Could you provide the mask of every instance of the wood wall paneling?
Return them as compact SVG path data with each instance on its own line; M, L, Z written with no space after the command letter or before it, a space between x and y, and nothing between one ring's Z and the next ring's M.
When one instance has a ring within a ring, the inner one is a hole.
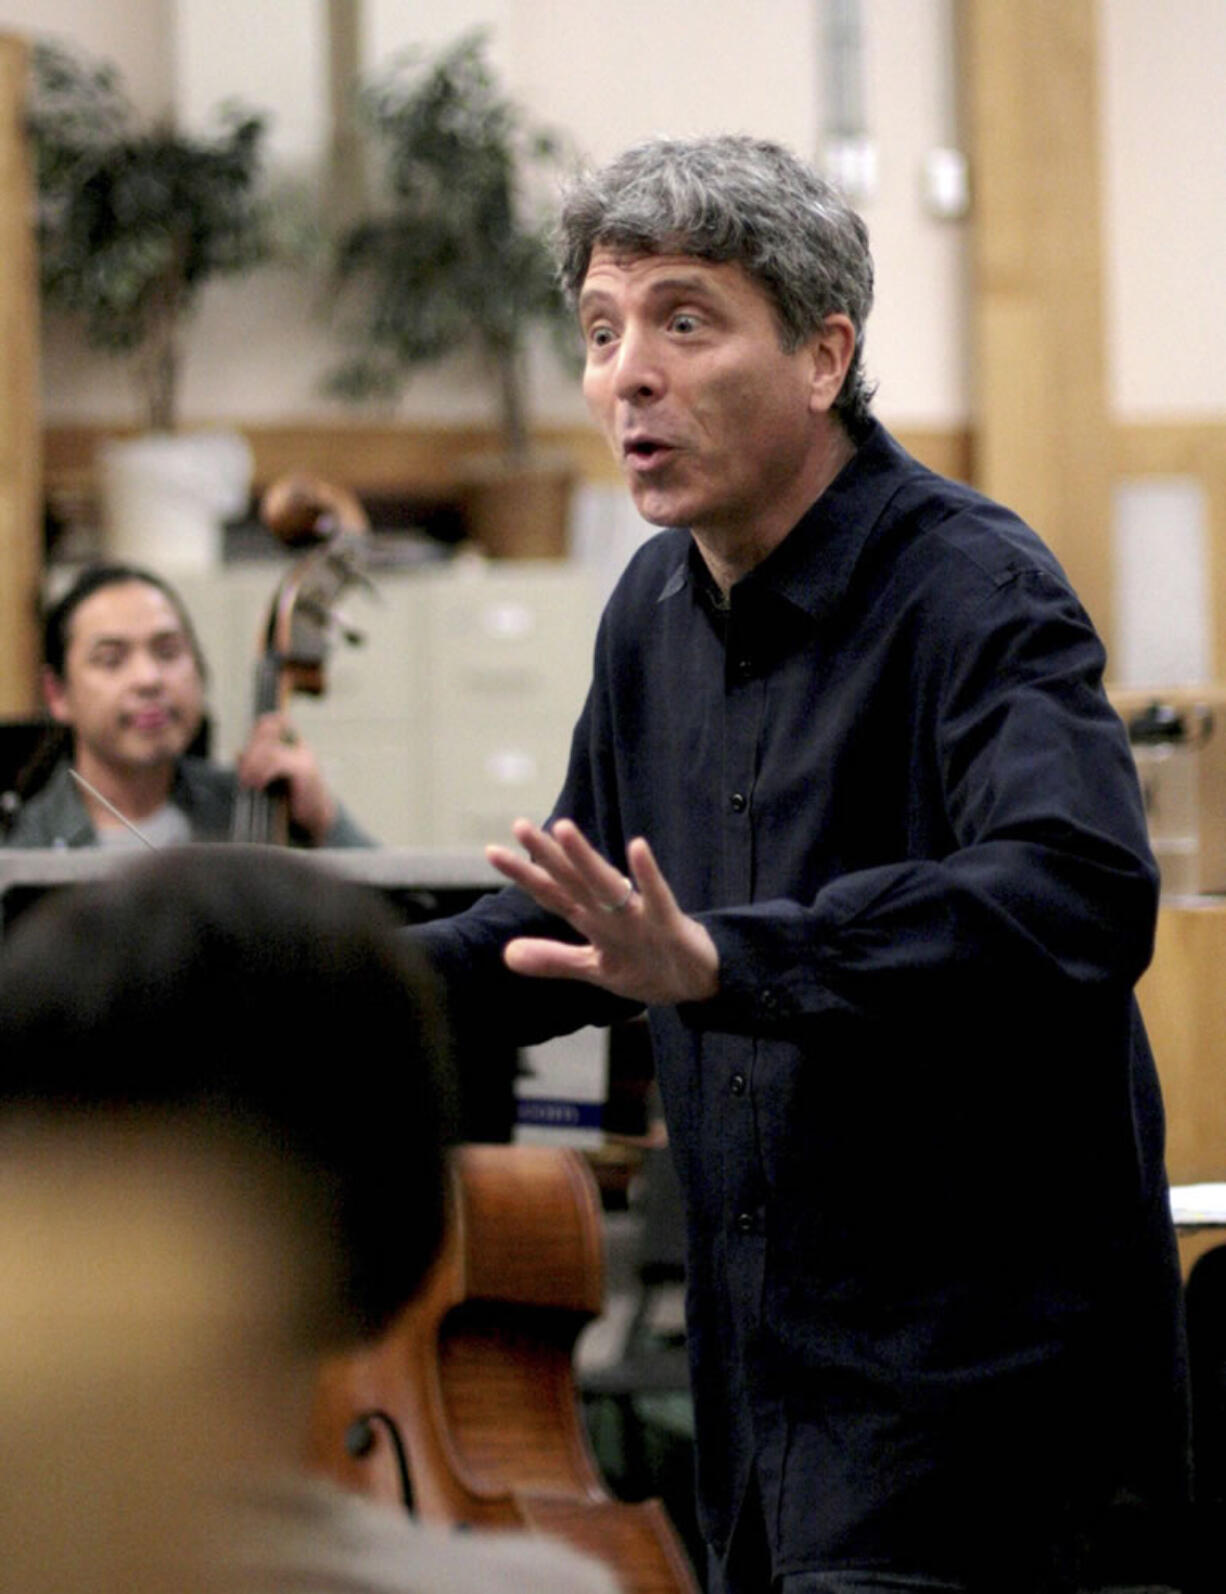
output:
M1100 227L1097 14L1095 0L959 0L958 31L965 134L971 160L972 396L977 486L1019 511L1054 548L1110 646L1113 623L1110 556L1110 435L1106 395Z
M1138 986L1138 996L1161 1078L1167 1114L1167 1168L1173 1183L1192 1183L1226 1179L1226 1001L1221 975L1226 946L1226 906L1221 899L1206 898L1164 903L1160 911L1154 960Z
M256 485L261 485L290 470L308 469L366 492L444 493L456 485L463 462L475 455L495 453L500 444L495 430L477 427L436 427L340 422L237 423L254 450ZM95 488L95 460L99 443L108 438L132 435L132 428L85 423L49 425L45 438L45 484L48 492L92 493ZM605 442L594 429L576 426L537 429L536 440L542 448L567 454L583 480L618 484L624 478ZM928 467L966 482L971 479L971 438L965 428L899 429L898 439Z
M32 185L23 126L28 51L23 40L0 34L0 715L21 716L36 707L38 653L35 602L41 555L41 435L38 410L39 376L39 324L35 258L30 218L33 213Z

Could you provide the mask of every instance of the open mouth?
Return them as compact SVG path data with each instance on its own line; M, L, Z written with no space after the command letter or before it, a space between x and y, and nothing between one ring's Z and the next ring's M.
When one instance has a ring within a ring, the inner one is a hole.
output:
M627 441L623 447L623 456L630 469L646 469L658 464L674 452L673 447L662 440L646 437L641 437Z

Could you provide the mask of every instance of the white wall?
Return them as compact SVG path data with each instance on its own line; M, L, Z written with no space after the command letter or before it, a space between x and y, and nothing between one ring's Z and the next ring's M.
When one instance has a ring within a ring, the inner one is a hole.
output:
M172 34L170 0L0 0L0 29L30 38L41 36L72 44L120 68L131 97L142 110L153 115L164 113L173 103L171 52Z
M1122 416L1226 411L1226 323L1217 294L1226 204L1226 101L1220 93L1221 63L1226 60L1226 7L1221 0L1172 0L1157 19L1151 0L1101 0L1105 231L1113 400ZM544 120L564 128L581 154L598 161L631 140L652 133L741 128L777 137L809 155L818 149L822 116L817 0L590 0L552 7L519 0L364 0L364 49L371 64L414 42L441 43L481 21L492 27L492 55L509 86ZM879 155L879 189L864 206L878 266L878 293L866 354L886 421L915 426L958 425L968 412L963 224L930 219L920 201L920 162L928 147L955 141L951 0L864 0L868 120ZM0 25L63 31L121 65L145 106L172 92L182 117L198 126L216 102L232 91L277 113L272 153L282 167L310 168L324 136L321 0L0 0ZM319 397L319 381L334 352L319 315L320 288L280 272L210 289L193 340L184 389L188 417L302 418L335 412ZM130 397L112 369L50 338L45 359L45 404L51 419L125 415ZM483 420L492 414L488 395L470 370L423 375L412 386L399 412L417 420ZM573 383L541 360L536 389L541 418L565 423L582 417Z
M183 127L207 131L218 107L230 98L268 113L270 121L268 154L278 168L316 170L325 150L328 132L326 16L324 0L263 0L170 0L173 23L173 49L177 115Z
M876 271L876 305L868 327L865 354L870 374L879 382L876 406L883 419L896 425L943 427L966 423L969 410L969 352L965 271L967 223L932 218L922 204L921 165L928 149L956 145L953 0L865 0L868 67L867 119L878 143L879 193L861 208L870 228Z
M1147 0L1100 0L1103 61L1104 191L1111 389L1114 405L1123 419L1220 415L1226 410L1226 310L1223 303L1226 229L1226 5L1222 0L1173 0L1159 8Z

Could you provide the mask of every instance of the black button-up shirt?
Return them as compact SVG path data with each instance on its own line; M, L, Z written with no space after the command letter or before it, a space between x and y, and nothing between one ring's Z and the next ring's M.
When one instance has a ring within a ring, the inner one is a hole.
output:
M879 426L786 540L720 600L687 533L662 532L632 560L601 621L593 681L558 806L619 866L630 837L646 835L684 910L701 918L720 952L720 994L711 1002L650 1012L657 1067L688 1210L689 1305L702 1525L720 1554L751 1479L755 1475L777 1572L844 1566L1036 1583L1056 1566L1089 1581L1117 1538L1146 1534L1183 1490L1186 1445L1175 1266L1165 1199L1160 1098L1131 988L1151 955L1157 883L1126 737L1102 694L1103 648L1053 557L1013 514L918 467ZM497 959L511 934L559 932L524 896L512 890L423 935L448 980L491 1001L523 1040L558 1031L608 1010L599 992L511 977Z

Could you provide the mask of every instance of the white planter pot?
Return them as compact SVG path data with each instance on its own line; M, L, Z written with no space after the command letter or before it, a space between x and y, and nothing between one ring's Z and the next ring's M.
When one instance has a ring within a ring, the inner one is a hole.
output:
M156 571L196 571L215 567L221 562L223 521L240 513L247 506L252 476L252 450L238 433L212 432L179 435L155 434L105 444L99 454L105 548L108 559L151 566Z

